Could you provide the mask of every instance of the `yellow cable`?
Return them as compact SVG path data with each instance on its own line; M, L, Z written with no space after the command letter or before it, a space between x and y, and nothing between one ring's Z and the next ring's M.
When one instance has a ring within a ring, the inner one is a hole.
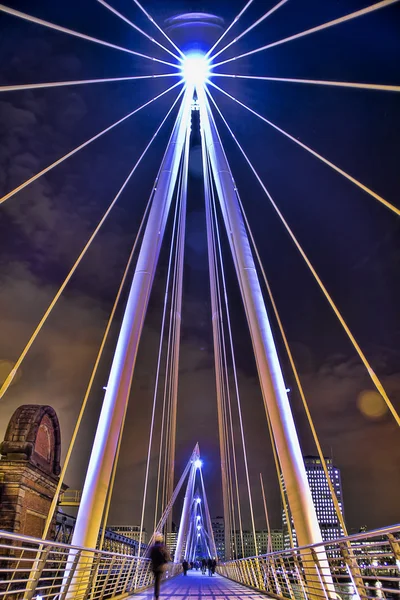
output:
M231 74L213 73L213 77L221 77L251 80L272 81L276 82L293 83L307 84L340 87L348 88L365 89L377 91L400 92L400 85L393 85L377 84L357 82L351 82L324 80L317 80L297 78L272 77L268 76L258 76Z
M37 173L27 180L0 198L0 204L3 203L26 187L57 166L91 143L123 122L162 96L170 91L182 82L177 83L149 101L123 117L81 144Z
M361 349L343 317L303 249L263 182L233 133L226 120L223 116L214 99L210 96L213 103L244 157L279 217L301 255L330 305L360 358L367 370L369 375L377 390L380 393L398 425L400 426L400 417L388 396L381 382L373 370L369 362Z
M241 106L281 133L286 137L307 151L334 170L350 181L358 187L395 213L395 214L400 215L400 209L399 209L381 196L372 190L345 171L318 153L295 137L290 134L252 109L218 86L211 81L208 83Z
M68 448L57 486L48 514L42 536L42 539L46 540L54 516L66 472L68 468L70 459L91 391L109 333L115 314L129 271L137 245L151 204L152 196L151 196L147 205L126 266L104 333L102 340L93 368L73 432Z
M171 112L184 90L182 89L161 123L154 134L123 184L106 211L85 245L65 279L42 317L12 369L0 389L0 399L2 398L10 386L15 376L25 357L47 320L47 319L85 255L119 198L134 173Z
M395 3L399 0L381 0L381 1L354 12L301 32L277 41L268 44L264 46L215 64L213 67L215 67L231 62L231 61L246 57L279 45L304 37L308 35L331 27L359 17Z
M263 266L247 217L245 213L243 205L239 196L238 198L240 206L252 244L264 281L279 328L289 360L302 401L307 418L317 450L325 475L337 516L339 522L346 537L348 534L344 520L332 482L313 421L299 376L281 319L273 296L272 291Z

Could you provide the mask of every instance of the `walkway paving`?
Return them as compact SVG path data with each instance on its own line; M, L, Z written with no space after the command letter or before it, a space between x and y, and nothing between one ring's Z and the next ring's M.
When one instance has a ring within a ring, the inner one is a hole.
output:
M205 598L212 600L266 600L266 596L222 577L217 574L211 577L207 575L202 575L200 571L189 571L187 576L179 575L170 581L163 584L161 588L160 600L195 600ZM153 590L146 590L145 592L132 596L131 600L148 600L153 597Z

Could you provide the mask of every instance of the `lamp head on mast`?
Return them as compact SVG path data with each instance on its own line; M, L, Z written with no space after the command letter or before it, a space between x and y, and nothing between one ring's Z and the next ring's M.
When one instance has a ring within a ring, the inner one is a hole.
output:
M182 74L186 84L196 87L203 86L207 81L210 74L210 68L209 59L202 53L196 51L185 56L182 62L181 68Z

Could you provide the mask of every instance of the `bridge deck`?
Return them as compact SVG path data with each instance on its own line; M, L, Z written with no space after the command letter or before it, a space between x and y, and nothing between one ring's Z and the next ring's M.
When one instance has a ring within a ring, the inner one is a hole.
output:
M187 576L180 575L169 581L162 584L160 596L160 600L194 600L202 598L208 598L211 600L266 600L266 596L234 582L228 580L216 574L211 577L207 575L202 575L200 571L193 570L188 572ZM133 600L148 600L153 597L153 589L135 595L130 598Z

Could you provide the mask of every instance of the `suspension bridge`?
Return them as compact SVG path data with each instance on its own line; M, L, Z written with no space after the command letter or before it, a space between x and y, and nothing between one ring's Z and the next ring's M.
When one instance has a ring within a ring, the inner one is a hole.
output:
M368 212L369 203L376 202L395 219L400 215L399 207L319 151L222 87L225 81L270 81L314 87L351 88L366 94L399 94L400 85L378 82L325 80L227 73L222 67L329 29L360 19L371 19L377 11L389 10L398 0L383 0L228 58L221 56L276 13L285 9L290 0L282 0L272 5L247 28L240 30L241 20L256 0L249 0L206 52L184 52L138 0L132 0L138 12L148 21L150 34L105 0L95 0L111 17L121 21L157 49L157 54L149 54L110 42L0 3L0 12L8 24L23 21L34 27L51 29L57 33L138 58L166 72L121 77L21 83L0 86L0 94L111 83L138 80L173 80L163 91L59 157L0 197L0 204L18 202L18 194L110 132L165 96L172 99L167 111L81 250L1 386L0 398L4 398L69 283L161 131L170 130L164 154L129 255L58 478L41 537L35 538L11 531L0 531L0 596L9 599L93 599L151 595L152 573L147 548L141 546L148 498L152 448L157 447L155 508L150 546L157 532L172 532L172 510L184 496L173 560L165 567L162 594L169 598L210 596L257 599L264 595L287 600L329 599L400 598L400 524L349 536L331 470L326 460L296 364L246 210L245 191L237 187L223 136L237 149L333 313L395 425L400 426L400 414L339 306L296 234L296 224L291 225L250 158L218 102L223 97L253 116L261 127L272 129L361 192ZM181 561L195 562L198 556L215 559L218 553L206 490L199 444L193 439L193 451L182 473L176 470L177 417L185 252L190 195L188 191L190 152L193 136L200 138L213 345L224 524L224 558L218 561L215 578L193 571L181 578ZM107 524L138 351L160 254L167 246L168 258L145 473L139 538L133 554L106 551ZM285 550L273 551L266 494L261 480L269 544L268 554L259 554L237 361L226 272L227 254L233 265L251 339L290 544ZM124 310L82 491L72 497L78 511L69 544L52 539L57 507L66 502L65 478L118 306ZM336 539L323 539L277 349L276 337L287 354L324 475L329 497L343 536ZM247 558L244 547L241 488L246 490L255 555ZM161 424L158 440L155 425L158 417Z

